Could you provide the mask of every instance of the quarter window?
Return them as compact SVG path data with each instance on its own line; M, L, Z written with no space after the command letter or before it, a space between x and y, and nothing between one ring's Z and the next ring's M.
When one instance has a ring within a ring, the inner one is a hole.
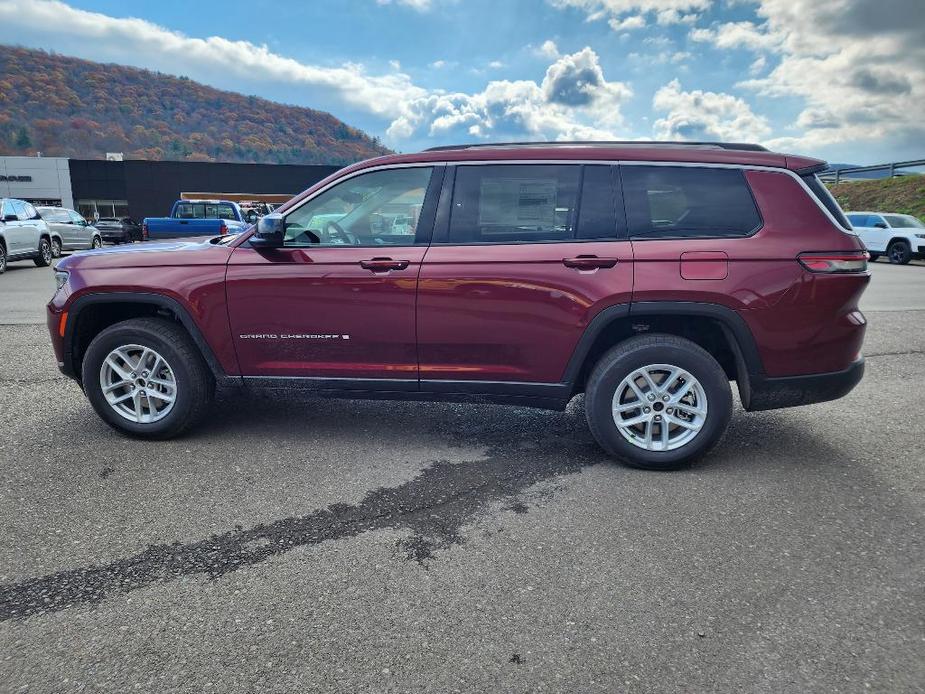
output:
M432 167L411 167L376 171L352 177L320 194L285 217L284 245L292 247L343 246L406 246L415 245L427 191L433 171Z
M750 235L761 226L761 218L742 171L737 169L659 166L622 166L622 177L629 234L636 238L740 237Z

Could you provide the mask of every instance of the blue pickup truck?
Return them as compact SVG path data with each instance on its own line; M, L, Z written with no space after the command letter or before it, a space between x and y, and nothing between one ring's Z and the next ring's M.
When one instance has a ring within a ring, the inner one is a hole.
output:
M170 216L161 218L144 218L143 223L143 238L150 240L196 236L213 236L238 233L248 226L240 207L237 203L223 200L178 200L174 203Z

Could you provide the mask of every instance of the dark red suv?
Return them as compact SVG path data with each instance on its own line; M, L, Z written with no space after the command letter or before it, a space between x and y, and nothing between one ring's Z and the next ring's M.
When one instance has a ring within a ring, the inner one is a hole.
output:
M317 184L240 236L74 254L57 265L59 289L49 305L48 323L60 369L80 382L99 415L118 430L149 438L175 437L208 409L216 383L313 390L322 395L487 402L561 409L578 393L584 393L587 422L605 451L640 468L674 468L704 453L722 437L732 411L731 381L735 381L745 410L763 410L835 399L848 393L864 374L860 351L866 323L857 302L869 280L865 248L815 174L826 166L817 160L769 152L760 146L717 143L559 143L446 147L370 160L348 167Z

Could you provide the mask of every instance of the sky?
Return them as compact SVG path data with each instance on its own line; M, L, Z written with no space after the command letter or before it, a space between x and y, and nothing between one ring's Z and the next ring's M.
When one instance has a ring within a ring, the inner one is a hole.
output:
M400 152L462 142L581 139L757 141L775 150L813 155L835 162L868 164L925 157L925 0L310 0L160 0L156 2L115 0L0 0L0 42L180 75L220 88L327 111Z

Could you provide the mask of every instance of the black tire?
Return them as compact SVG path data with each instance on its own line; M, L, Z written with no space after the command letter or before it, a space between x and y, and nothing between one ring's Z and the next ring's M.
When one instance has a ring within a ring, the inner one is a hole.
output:
M6 250L4 244L0 241L0 274L2 274L6 271L7 263L7 259Z
M52 258L60 258L62 253L62 244L60 239L54 238L51 241Z
M102 247L102 241L100 237L96 236L97 237L93 237L93 239L91 243L91 248L94 249L98 249Z
M184 329L171 321L155 318L137 318L115 324L100 332L92 341L85 354L82 369L84 389L92 405L101 418L114 428L135 437L161 440L176 437L198 422L206 412L214 397L215 384L211 373L200 352ZM151 423L132 422L118 414L105 399L100 382L100 372L104 360L115 348L129 344L152 348L168 362L176 380L176 399L172 408L161 420Z
M870 262L876 262L881 256L881 254L877 253L871 253L873 252L869 253L870 258Z
M904 265L909 263L912 258L912 251L910 246L906 241L900 240L896 240L891 243L887 249L887 253L890 263Z
M686 339L666 334L654 334L632 338L616 346L603 355L593 369L586 386L585 405L586 418L593 436L606 452L631 466L653 470L672 470L687 466L711 450L721 439L727 428L732 412L732 399L729 381L722 368L710 354L698 345ZM622 381L636 369L652 364L665 364L682 368L699 381L707 400L707 414L701 429L690 441L673 450L654 451L641 448L624 438L614 421L613 410L613 398Z
M39 255L33 259L34 263L37 267L46 267L50 265L53 259L51 244L48 237L43 237L40 239L39 250Z

